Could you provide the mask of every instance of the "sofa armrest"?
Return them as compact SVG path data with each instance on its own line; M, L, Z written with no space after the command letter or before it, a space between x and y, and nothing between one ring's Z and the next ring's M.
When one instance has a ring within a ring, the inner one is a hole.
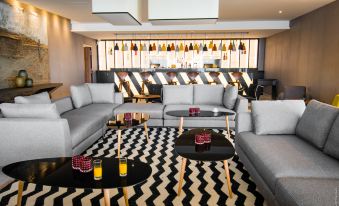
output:
M124 98L122 93L120 92L115 92L114 95L114 102L117 104L123 104L124 102Z
M248 100L246 98L239 95L238 96L236 102L235 107L234 109L236 113L244 112L248 112Z
M72 142L68 123L66 119L42 119L20 118L0 118L0 142L1 140L0 149L0 167L1 167L14 162L40 158L48 158L62 156L72 156Z
M236 117L235 126L235 130L236 134L240 133L241 132L248 132L253 131L253 126L251 113L249 112L239 112L241 113L237 113Z

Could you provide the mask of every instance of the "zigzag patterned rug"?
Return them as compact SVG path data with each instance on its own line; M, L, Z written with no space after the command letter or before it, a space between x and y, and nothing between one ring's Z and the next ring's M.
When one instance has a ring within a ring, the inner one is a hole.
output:
M199 163L195 161L188 161L183 186L182 194L178 197L177 191L181 158L174 152L174 140L178 135L178 130L173 128L149 128L150 143L147 144L142 128L136 128L123 131L123 141L121 154L131 159L139 159L150 164L152 168L152 176L143 184L128 188L129 200L130 205L264 205L264 199L260 193L256 190L256 186L249 176L248 172L244 169L243 165L235 155L230 161L229 159L232 188L234 195L232 199L229 198L224 170L222 162L210 162ZM48 206L49 205L104 205L102 192L99 190L62 188L43 186L32 184L25 184L23 195L23 205L33 205L37 206L42 205ZM116 132L112 130L108 130L103 138L100 139L83 154L94 157L104 156L108 157L116 156L117 141L117 136ZM3 188L0 192L0 205L16 205L17 181ZM111 189L111 205L124 205L123 190ZM217 132L228 134L223 130L214 130Z

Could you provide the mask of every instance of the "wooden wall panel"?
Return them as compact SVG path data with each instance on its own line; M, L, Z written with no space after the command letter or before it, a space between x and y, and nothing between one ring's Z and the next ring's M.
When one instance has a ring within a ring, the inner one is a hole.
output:
M337 1L296 19L291 22L291 29L267 38L266 44L265 67L265 78L275 78L280 81L279 88L280 92L284 85L301 85L306 86L309 94L314 98L330 104L336 93L339 94L339 2Z

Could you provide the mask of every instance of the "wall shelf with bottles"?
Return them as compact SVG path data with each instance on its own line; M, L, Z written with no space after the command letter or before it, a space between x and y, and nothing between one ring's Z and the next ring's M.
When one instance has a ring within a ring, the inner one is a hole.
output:
M98 42L99 70L105 70L129 68L149 69L150 68L216 68L257 68L258 56L258 39L224 39L202 40L190 40L187 39L183 40L107 40Z

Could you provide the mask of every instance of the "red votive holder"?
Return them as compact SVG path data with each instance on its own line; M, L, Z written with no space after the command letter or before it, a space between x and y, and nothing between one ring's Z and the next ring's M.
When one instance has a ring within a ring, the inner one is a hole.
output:
M189 114L194 114L195 112L195 108L189 108Z
M202 134L196 134L195 137L195 144L200 145L204 144L204 135Z
M80 170L81 163L83 159L83 156L79 155L75 155L77 156L73 156L72 159L72 168L75 170Z
M194 108L194 113L199 114L200 114L200 108Z
M85 173L92 171L92 159L89 157L83 157L83 158L80 165L80 172Z
M124 113L124 120L127 121L131 121L132 119L132 113Z

